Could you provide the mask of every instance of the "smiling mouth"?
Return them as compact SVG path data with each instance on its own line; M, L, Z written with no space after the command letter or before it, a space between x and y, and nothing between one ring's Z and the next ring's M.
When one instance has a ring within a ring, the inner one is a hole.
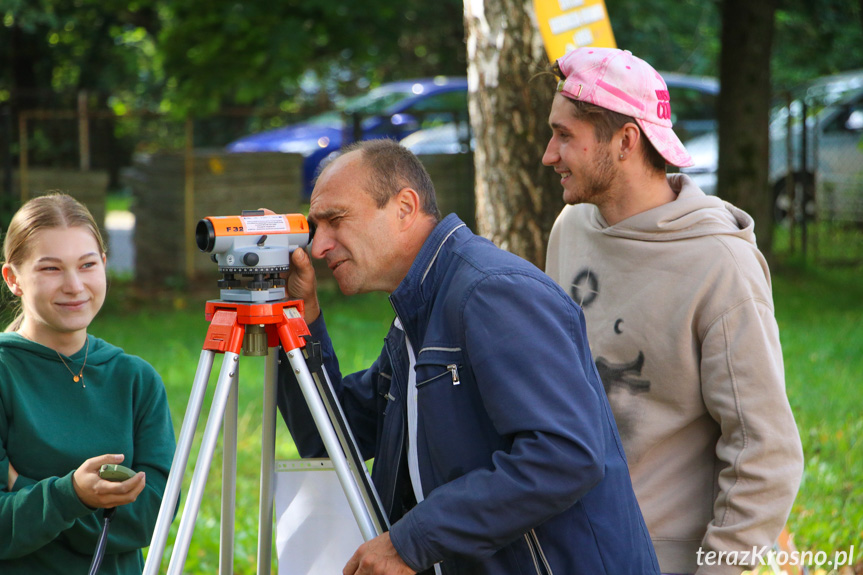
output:
M79 300L81 301L65 302L59 302L58 304L61 308L68 309L76 309L80 308L86 304L89 300Z
M562 182L569 178L572 174L572 172L570 171L556 171L556 172L560 177Z
M346 260L342 260L333 263L329 265L330 270L334 272L337 268L341 266Z

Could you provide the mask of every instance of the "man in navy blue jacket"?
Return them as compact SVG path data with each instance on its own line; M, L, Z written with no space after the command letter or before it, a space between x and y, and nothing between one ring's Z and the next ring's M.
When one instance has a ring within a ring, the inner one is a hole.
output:
M364 457L375 458L372 477L392 526L390 531L361 545L344 569L344 574L483 574L632 575L659 574L656 557L631 486L621 442L588 346L582 311L563 290L534 266L475 235L453 214L440 221L432 182L416 156L393 141L377 140L359 143L334 160L321 172L312 195L309 218L316 226L311 256L325 259L344 295L380 290L388 292L396 317L377 360L367 369L342 378L317 300L315 274L307 254L295 250L287 289L292 297L305 300L305 318L314 337L322 341L325 365ZM304 457L322 456L324 451L290 368L283 369L279 381L279 407Z

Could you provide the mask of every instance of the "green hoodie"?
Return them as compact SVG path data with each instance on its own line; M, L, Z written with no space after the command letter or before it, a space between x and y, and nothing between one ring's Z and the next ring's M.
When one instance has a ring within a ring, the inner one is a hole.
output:
M72 473L88 458L110 453L125 454L123 465L146 473L146 486L135 502L119 507L112 522L101 572L122 575L142 572L143 564L141 548L149 545L173 457L175 439L164 386L158 374L148 363L96 337L88 336L89 350L82 349L65 361L77 374L87 353L83 382L76 383L54 350L28 340L15 333L1 333L0 338L0 571L3 575L86 574L100 535L103 510L86 507L77 496L72 485ZM10 461L19 475L10 493L8 486L8 469Z

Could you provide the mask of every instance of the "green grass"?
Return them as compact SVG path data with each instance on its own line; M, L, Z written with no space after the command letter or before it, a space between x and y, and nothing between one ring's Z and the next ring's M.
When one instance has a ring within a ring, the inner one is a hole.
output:
M847 550L852 543L859 554L863 537L863 485L859 480L863 462L863 332L863 272L860 268L827 269L793 266L774 270L774 296L785 362L787 390L801 436L806 460L803 482L789 522L799 548L826 551Z
M106 212L115 211L129 211L132 205L133 199L131 193L120 191L122 192L116 192L108 193L105 198L106 206Z

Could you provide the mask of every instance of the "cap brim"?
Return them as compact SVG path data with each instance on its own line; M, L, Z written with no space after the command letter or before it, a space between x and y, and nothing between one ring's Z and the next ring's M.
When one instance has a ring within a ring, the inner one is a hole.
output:
M693 160L672 128L662 126L638 119L638 124L656 149L668 164L679 167L688 167L694 165Z

